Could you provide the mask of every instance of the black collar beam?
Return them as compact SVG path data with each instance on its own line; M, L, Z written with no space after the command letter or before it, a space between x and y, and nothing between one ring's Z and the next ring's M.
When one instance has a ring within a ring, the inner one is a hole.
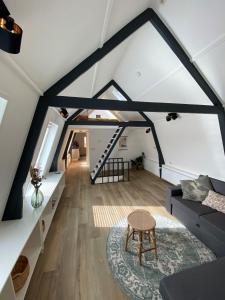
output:
M171 112L184 113L207 114L217 114L222 111L215 106L209 105L205 105L183 104L170 103L148 102L134 101L130 102L126 101L110 100L108 99L105 101L101 99L91 98L72 97L62 96L40 96L40 101L41 99L49 106L56 107L75 108L84 109L88 109L124 111L131 111L140 112L138 111L147 112L164 112L166 113Z
M126 122L110 121L96 121L91 120L87 121L72 121L68 122L68 125L75 126L112 126L129 127L149 127L149 123L146 121L130 121Z

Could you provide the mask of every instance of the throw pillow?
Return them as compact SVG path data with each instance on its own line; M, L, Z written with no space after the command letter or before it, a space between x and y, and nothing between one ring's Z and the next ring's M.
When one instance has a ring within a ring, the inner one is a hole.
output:
M217 193L213 191L209 191L207 198L202 202L202 204L210 207L219 211L223 213L225 213L225 196Z
M196 180L195 180L198 184L207 188L210 190L213 190L213 187L211 183L210 178L206 175L199 175L198 179Z
M183 180L182 179L181 184L183 195L183 199L188 200L196 201L198 202L202 202L207 197L209 190L212 190L213 188L211 183L209 177L204 175L200 175L197 180Z

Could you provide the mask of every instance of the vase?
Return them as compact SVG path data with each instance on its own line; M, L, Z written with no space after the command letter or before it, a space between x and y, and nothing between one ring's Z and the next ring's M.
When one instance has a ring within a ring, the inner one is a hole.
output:
M36 189L35 189L31 197L31 203L32 207L36 208L40 207L44 199L44 196L42 192L40 191L42 190Z

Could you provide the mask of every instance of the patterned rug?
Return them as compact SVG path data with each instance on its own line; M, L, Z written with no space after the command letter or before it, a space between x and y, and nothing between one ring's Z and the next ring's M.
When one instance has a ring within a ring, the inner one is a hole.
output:
M143 266L140 266L137 254L137 241L129 240L129 252L124 252L125 245L127 222L125 218L111 229L107 241L107 257L113 276L119 283L125 294L131 299L137 300L142 299L148 299L155 300L162 299L159 292L159 282L164 277L184 269L198 265L215 259L214 254L202 243L193 235L180 223L161 216L155 215L156 223L156 231L158 255L158 260L155 259L154 252L147 252L143 255L142 260Z

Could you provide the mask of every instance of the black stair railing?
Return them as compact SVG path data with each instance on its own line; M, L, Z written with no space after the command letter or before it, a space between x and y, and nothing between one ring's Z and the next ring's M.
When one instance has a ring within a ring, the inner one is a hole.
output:
M130 162L128 161L123 161L123 158L111 158L103 165L102 169L97 178L99 179L98 182L99 183L109 183L120 182L129 181L130 177Z

